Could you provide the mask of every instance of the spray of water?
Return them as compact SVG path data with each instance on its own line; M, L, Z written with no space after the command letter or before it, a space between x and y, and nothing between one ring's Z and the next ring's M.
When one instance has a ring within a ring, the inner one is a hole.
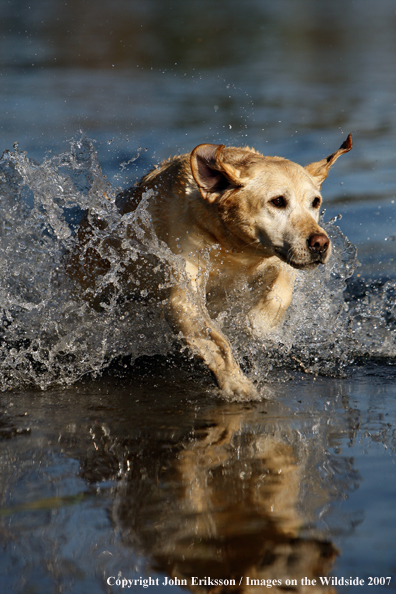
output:
M0 288L0 389L5 390L32 385L45 389L52 384L71 384L87 373L99 373L114 359L128 355L132 361L143 355L165 354L175 347L181 349L164 318L164 290L172 285L175 271L180 281L184 274L183 262L156 238L146 207L151 195L145 196L136 211L121 218L115 204L116 191L103 174L93 144L84 137L71 142L70 150L36 163L15 145L13 151L5 151L0 160L0 270L2 282ZM357 357L367 355L393 357L396 351L394 312L395 283L390 281L381 287L369 288L348 301L345 297L346 284L357 266L356 250L343 235L334 220L324 225L333 242L333 255L328 265L312 272L299 272L293 301L283 324L269 336L253 339L246 327L246 308L253 295L244 278L238 278L222 312L216 312L217 321L232 343L236 356L245 370L260 382L274 369L301 369L308 372L338 375ZM85 249L95 248L109 264L96 281L95 287L78 285L66 272L67 254L74 250L78 223L86 209L99 222ZM132 260L135 270L149 271L149 283L140 284L139 276L129 276L127 286L122 281ZM108 239L109 234L117 235L117 250Z

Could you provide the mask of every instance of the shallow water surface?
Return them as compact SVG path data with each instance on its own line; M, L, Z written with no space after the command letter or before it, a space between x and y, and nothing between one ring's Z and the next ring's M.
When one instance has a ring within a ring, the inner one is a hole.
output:
M188 362L157 360L154 366L148 359L127 383L118 368L95 383L85 382L74 389L6 394L1 409L2 536L1 581L3 591L52 591L56 587L75 592L114 591L105 584L110 577L129 579L185 579L193 591L203 589L190 586L192 578L232 579L291 580L329 576L369 578L392 577L391 586L374 588L379 592L393 590L395 575L394 513L395 479L395 381L367 381L367 377L342 380L300 378L272 386L273 400L252 404L225 403L210 396L210 377L202 386ZM371 591L368 585L358 587L361 592Z

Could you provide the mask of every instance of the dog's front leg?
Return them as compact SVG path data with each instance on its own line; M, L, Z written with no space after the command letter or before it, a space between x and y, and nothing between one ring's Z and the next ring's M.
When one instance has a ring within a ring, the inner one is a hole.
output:
M276 327L282 320L291 301L295 276L295 271L289 266L282 264L275 278L263 293L261 297L248 313L248 323L251 331L255 336L261 337Z
M172 326L174 331L183 335L183 339L195 354L200 357L213 373L221 390L229 396L240 396L251 399L257 397L257 393L253 384L242 372L233 356L231 346L221 331L215 326L197 292L192 287L191 290L178 287L173 287L169 301L168 319Z

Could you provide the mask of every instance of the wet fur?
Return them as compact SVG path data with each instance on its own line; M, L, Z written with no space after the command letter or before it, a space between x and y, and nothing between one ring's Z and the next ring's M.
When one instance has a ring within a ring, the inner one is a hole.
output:
M332 165L339 156L353 148L350 135L337 151L328 157L305 167L279 157L266 157L252 149L208 144L199 145L191 153L169 159L145 176L139 184L121 193L115 201L122 215L135 210L145 194L152 189L148 208L158 238L166 243L173 252L182 256L189 281L187 287L183 278L171 289L168 301L167 318L175 332L182 335L189 348L203 360L213 373L221 390L228 396L250 398L255 396L255 387L242 372L232 353L230 342L209 315L205 294L217 294L221 305L222 296L240 272L245 274L253 286L258 280L263 288L261 295L248 314L248 325L252 334L262 335L279 323L291 301L296 269L312 269L327 261L331 248L329 239L318 223L321 201L320 188ZM85 218L80 227L76 249L70 260L69 271L82 283L93 282L97 274L103 274L110 265L96 254L94 249L81 260L88 238L92 236L89 220ZM117 237L109 237L109 241L117 250Z

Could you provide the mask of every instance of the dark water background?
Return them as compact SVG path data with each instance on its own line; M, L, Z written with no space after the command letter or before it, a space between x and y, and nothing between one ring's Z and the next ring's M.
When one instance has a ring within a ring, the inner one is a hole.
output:
M126 1L0 0L0 137L3 151L19 144L10 161L23 177L14 178L2 167L1 304L6 312L26 302L25 329L31 335L52 324L65 328L66 307L60 307L40 271L54 265L55 249L47 241L48 232L28 243L24 238L37 232L39 213L57 214L55 207L41 201L42 210L24 211L22 201L31 207L33 196L48 196L54 169L34 164L53 163L58 155L71 155L82 138L90 138L88 157L97 156L103 183L114 189L125 186L161 159L207 142L252 146L264 154L277 154L305 164L331 154L352 131L355 148L337 162L323 188L327 221L341 213L337 225L357 248L358 266L344 295L353 306L354 347L343 328L333 356L312 329L310 340L318 340L318 362L309 364L319 376L301 373L295 365L273 380L265 374L268 400L253 404L225 403L216 397L210 375L184 355L160 356L159 348L133 366L123 360L95 378L89 376L67 387L25 387L29 370L16 364L18 354L2 352L2 386L13 386L0 395L0 592L121 592L105 583L109 576L207 576L226 578L235 575L285 580L313 574L363 578L366 585L336 591L387 592L396 590L395 435L396 393L394 317L396 212L396 7L394 1L252 0ZM368 586L368 577L392 577L389 585ZM87 349L86 366L102 371L97 358ZM11 284L13 277L31 281L32 288L18 294L23 284ZM301 301L297 301L288 328L294 327ZM330 377L343 360L342 377ZM46 295L39 309L35 294ZM66 363L57 374L67 377Z

